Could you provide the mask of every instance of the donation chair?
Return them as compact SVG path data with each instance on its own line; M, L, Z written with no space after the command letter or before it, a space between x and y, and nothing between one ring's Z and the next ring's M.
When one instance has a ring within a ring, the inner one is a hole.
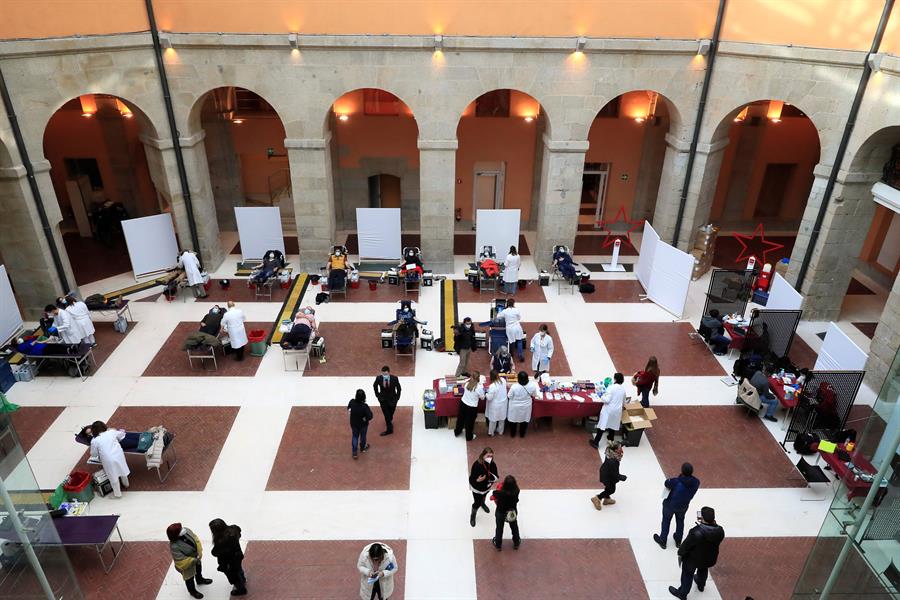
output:
M394 331L393 338L393 345L396 357L401 357L410 358L415 362L416 350L416 339L418 332L417 326L413 323L408 322L404 322L398 324Z
M482 266L483 261L489 260L496 263L496 253L492 245L484 245L479 253L477 262L479 289L479 294L487 291L496 293L498 289L498 283L500 280L499 268L496 274L487 274Z
M738 390L738 394L736 399L736 403L745 405L748 410L748 414L758 414L762 407L762 403L757 390L754 386L750 384L749 379L745 379L740 385Z

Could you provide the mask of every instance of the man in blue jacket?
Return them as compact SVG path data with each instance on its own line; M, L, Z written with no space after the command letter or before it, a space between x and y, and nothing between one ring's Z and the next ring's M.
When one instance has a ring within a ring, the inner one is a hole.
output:
M653 540L664 550L666 547L671 521L674 515L676 526L673 538L675 542L676 548L680 547L683 536L685 515L693 498L700 486L700 481L693 474L693 466L686 461L681 468L681 474L677 477L667 479L663 485L670 491L662 503L662 519L661 534L653 534Z

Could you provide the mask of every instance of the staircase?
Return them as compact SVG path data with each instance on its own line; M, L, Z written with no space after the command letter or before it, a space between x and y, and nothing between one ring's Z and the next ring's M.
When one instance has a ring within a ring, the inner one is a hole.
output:
M289 235L293 234L296 229L296 221L294 216L294 212L291 181L289 169L283 168L274 172L268 177L269 205L274 207L278 207L280 211L283 231Z

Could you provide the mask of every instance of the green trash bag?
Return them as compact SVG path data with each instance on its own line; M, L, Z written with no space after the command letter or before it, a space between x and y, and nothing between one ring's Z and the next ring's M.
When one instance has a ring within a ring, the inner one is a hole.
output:
M61 504L67 500L66 494L63 488L63 484L59 484L51 496L48 503L51 505L54 510L58 509Z
M19 405L9 402L4 394L0 391L0 413L10 413L15 411L19 409Z

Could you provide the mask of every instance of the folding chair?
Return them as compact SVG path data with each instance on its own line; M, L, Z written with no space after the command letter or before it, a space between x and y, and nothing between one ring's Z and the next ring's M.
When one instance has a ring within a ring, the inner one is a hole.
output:
M830 490L831 484L830 479L821 467L808 463L802 456L796 464L797 469L803 477L807 484L808 489L812 490L811 484L816 483L827 483ZM826 494L821 497L801 498L802 501L824 501L830 494Z
M270 277L270 278L260 283L255 283L255 299L259 300L262 298L272 299L272 293L275 277Z
M190 367L193 371L193 360L199 360L205 371L205 360L212 360L214 366L214 370L217 370L217 361L215 355L215 348L212 346L204 344L195 348L189 348L187 352Z
M283 358L285 371L299 371L304 370L310 366L310 344L302 349L293 349L283 348ZM289 368L288 358L292 359L295 368ZM304 367L301 369L301 364Z
M344 277L342 281L342 286L331 288L330 286L328 291L329 291L332 299L338 294L342 294L346 300L347 296L347 290L349 285L348 282L348 278Z
M738 390L738 394L736 399L736 403L745 405L748 410L748 414L753 413L758 414L762 407L762 403L757 390L746 378L740 385Z

